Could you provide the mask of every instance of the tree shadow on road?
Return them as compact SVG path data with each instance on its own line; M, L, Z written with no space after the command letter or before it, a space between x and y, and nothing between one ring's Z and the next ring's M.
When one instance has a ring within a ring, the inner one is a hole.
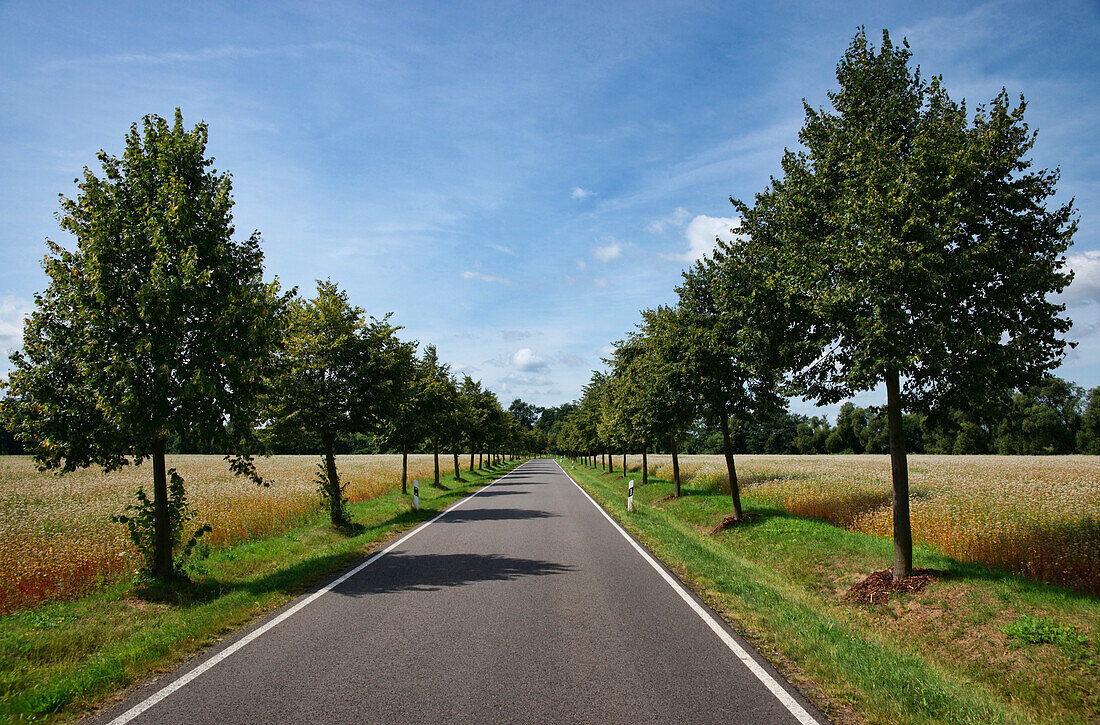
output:
M459 508L448 512L440 519L439 523L457 523L475 521L523 520L557 517L559 515L539 510L506 508L476 509Z
M553 562L510 557L491 554L407 554L395 553L380 558L363 572L338 586L333 593L351 597L405 591L434 591L446 587L460 586L483 581L512 581L523 577L552 575L573 571L574 567Z

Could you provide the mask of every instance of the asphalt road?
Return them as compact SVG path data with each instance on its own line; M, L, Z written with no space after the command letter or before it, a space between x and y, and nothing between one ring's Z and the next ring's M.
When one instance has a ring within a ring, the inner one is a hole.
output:
M442 515L349 576L300 599L144 689L94 722L175 723L459 723L824 723L828 721L742 641L689 594L676 589L669 573L646 558L552 460L531 461Z

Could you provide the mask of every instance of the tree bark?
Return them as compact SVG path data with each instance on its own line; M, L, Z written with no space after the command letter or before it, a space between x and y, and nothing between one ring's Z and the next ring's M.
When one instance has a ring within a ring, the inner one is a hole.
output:
M478 469L480 470L484 468L484 453L479 451L478 456Z
M607 455L608 465L608 473L614 473L614 458L613 454L609 451Z
M627 474L627 452L624 447L623 453L623 457L622 472L624 478Z
M677 441L675 435L671 435L670 439L672 458L674 483L675 489L675 496L678 498L681 494L681 484L678 458Z
M893 491L893 534L894 544L893 579L897 581L912 575L912 540L906 446L902 418L903 403L901 395L899 374L896 369L887 369L885 377L887 392L887 411Z
M648 444L643 444L642 463L642 486L648 485Z
M472 475L475 468L475 454L473 445L471 445L470 462L469 469Z
M453 452L453 459L455 478L456 481L461 480L459 464L459 454L457 448Z
M434 463L434 485L438 487L440 484L440 473L439 458L438 445L433 443Z
M335 460L334 448L335 436L331 434L324 434L322 439L325 461L327 483L326 485L329 502L331 524L335 526L343 526L347 524L343 508L343 503Z
M403 438L402 443L402 473L401 482L403 495L407 494L408 453L407 446Z
M734 518L739 521L743 516L738 484L733 456L731 438L728 417L723 410L721 417L721 427L723 438L723 447L731 491L731 495L734 511Z
M163 437L155 437L151 443L154 486L154 528L155 532L154 551L154 575L165 582L176 578L173 560L171 524L168 507L168 493L165 454L165 441Z

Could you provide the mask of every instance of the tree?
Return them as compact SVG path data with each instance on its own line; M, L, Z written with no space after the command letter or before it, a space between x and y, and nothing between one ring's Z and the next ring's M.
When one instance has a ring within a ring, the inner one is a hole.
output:
M321 446L323 460L319 467L320 490L334 526L345 527L350 525L345 508L344 486L340 482L335 459L335 443L340 436L377 431L399 406L400 365L405 352L395 333L399 328L389 322L390 315L366 321L362 308L350 305L347 294L330 281L318 281L316 297L308 301L298 300L290 307L283 346L273 365L267 407L271 435L278 440L293 440Z
M213 160L205 157L208 130L202 122L188 132L177 108L173 125L153 114L130 127L121 159L99 151L102 177L85 167L76 199L61 198L60 226L77 239L74 251L49 240L44 266L50 282L25 326L23 352L14 353L9 394L3 406L4 424L24 442L41 468L67 472L97 464L107 471L153 459L153 501L138 490L139 508L152 510L132 518L152 522L150 565L154 575L165 580L177 577L172 550L179 533L171 527L184 503L182 481L169 492L168 480L179 478L165 463L165 443L173 436L210 442L217 450L251 451L264 370L277 338L283 300L275 283L263 283L259 233L242 242L233 241L231 177L212 168ZM234 471L256 476L249 457L230 458Z
M475 381L468 375L464 375L462 384L459 391L461 398L464 415L463 426L465 437L470 449L470 460L469 469L472 473L475 468L475 456L479 444L483 442L485 423L488 417L488 409L485 392L480 381Z
M755 296L765 290L752 257L745 254L740 246L725 245L712 259L700 262L683 275L683 283L678 287L679 313L674 319L679 328L672 333L678 337L687 378L692 381L697 409L705 423L720 428L735 520L742 520L743 514L735 465L731 419L737 414L746 414L758 407L758 401L775 388L776 351L772 348L780 341L781 328L762 316L775 306L763 304Z
M437 350L434 345L429 344L422 357L417 382L421 404L421 414L425 425L426 437L432 448L434 456L434 485L440 487L439 448L448 441L450 421L448 417L454 406L455 392L448 365L439 361Z
M1081 417L1081 429L1078 434L1077 451L1081 453L1092 454L1100 454L1100 386L1088 391L1084 405L1084 411Z
M537 406L526 402L516 397L511 403L508 410L521 426L527 430L533 430L539 420L543 410Z
M408 466L408 453L423 442L426 436L427 424L424 415L418 380L420 362L416 355L417 341L401 342L395 346L393 362L394 404L384 427L384 434L388 444L396 447L402 453L402 471L401 480L402 494L407 494Z
M783 175L757 196L753 208L735 201L743 219L741 231L758 242L763 256L781 262L790 299L799 303L805 339L816 344L816 355L797 366L795 379L802 394L825 404L885 384L894 498L894 578L912 573L912 553L906 448L902 414L938 405L970 410L995 405L1005 391L1032 385L1062 358L1069 321L1048 297L1068 285L1064 255L1076 227L1072 202L1048 211L1045 201L1054 194L1059 171L1031 171L1026 156L1036 140L1023 120L1025 102L1013 108L1004 90L987 107L979 106L970 124L965 106L951 100L938 77L928 82L909 68L909 46L895 47L885 31L878 52L859 31L836 69L840 89L829 94L835 114L805 106L805 123L799 137L806 150L783 155Z

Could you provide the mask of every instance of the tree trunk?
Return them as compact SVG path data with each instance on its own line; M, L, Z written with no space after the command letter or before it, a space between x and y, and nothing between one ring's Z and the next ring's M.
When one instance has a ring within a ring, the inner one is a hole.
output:
M169 516L167 479L165 457L165 441L163 437L155 437L151 443L154 479L154 529L155 533L154 550L154 575L159 579L167 581L175 578L175 573L173 559L171 521Z
M461 480L459 464L459 454L457 448L453 452L453 459L455 479L456 481Z
M473 445L471 445L470 462L469 469L472 475L475 468L475 454Z
M434 485L438 487L440 484L440 472L439 459L438 446L433 442L434 464Z
M642 486L648 485L648 460L647 456L648 450L648 444L643 444L642 463Z
M326 477L327 481L326 486L329 503L331 523L335 526L343 526L347 524L343 508L343 503L335 460L334 448L335 436L331 434L324 434L322 439L325 461Z
M402 473L401 482L403 495L407 495L407 480L408 464L407 460L408 456L407 444L402 439Z
M624 447L623 453L623 457L622 472L624 478L627 474L627 452Z
M671 435L670 440L672 459L675 494L677 498L681 496L681 484L678 458L677 441L675 435Z
M608 452L607 456L608 464L608 473L614 473L614 457L612 452Z
M478 469L480 470L484 468L484 453L479 451L478 456Z
M732 449L732 445L728 417L723 410L721 417L721 427L723 438L723 447L731 491L731 495L734 511L734 518L739 521L743 515Z
M901 396L899 374L897 370L887 370L885 377L887 392L887 409L893 492L893 533L894 545L893 578L896 581L912 575L912 540L906 446L902 418L903 405Z

